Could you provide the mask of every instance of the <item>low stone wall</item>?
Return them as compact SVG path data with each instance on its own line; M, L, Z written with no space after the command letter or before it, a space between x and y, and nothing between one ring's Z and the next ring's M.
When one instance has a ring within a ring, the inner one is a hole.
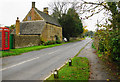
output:
M21 48L25 47L36 46L40 45L40 35L14 35L13 40L14 38L13 44L14 42L14 48Z

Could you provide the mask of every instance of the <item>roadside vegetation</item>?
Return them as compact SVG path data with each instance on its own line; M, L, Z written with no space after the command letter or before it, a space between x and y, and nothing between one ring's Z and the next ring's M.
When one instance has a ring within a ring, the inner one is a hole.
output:
M97 5L100 5L103 7L99 8L102 10L103 9L105 13L104 14L103 12L104 16L105 21L102 23L101 24L101 20L97 20L97 24L96 24L98 28L97 28L95 33L94 34L94 45L96 48L97 52L96 52L101 59L105 61L106 65L109 65L110 68L112 68L112 72L116 71L117 72L113 74L116 75L117 75L120 80L120 1L116 2L115 1L113 2L103 2L99 3L89 2L85 2L85 3L93 5L96 5L96 8L95 6L94 11L92 15L90 16L92 16L97 12L96 14L100 12L95 11L97 10L95 9L100 7Z
M92 43L92 48L95 49L96 49L94 45L94 43Z
M98 44L97 49L99 53L103 53L101 54L108 59L110 61L114 62L119 65L120 65L120 28L119 30L120 26L120 16L119 12L120 14L119 8L120 10L120 1L118 2L106 2L104 5L105 8L106 6L106 12L108 12L108 15L111 17L106 18L106 22L103 23L105 24L99 24L98 22L97 27L99 27L99 30L98 28L94 35L94 41L96 42L93 42Z
M53 74L46 80L88 80L89 78L89 71L90 73L89 66L89 62L87 58L85 57L74 57L72 60L72 66L69 66L69 63L68 63L59 70L58 71L58 79L54 79L54 75Z
M112 70L111 73L112 75L118 78L119 81L120 79L120 69L119 62L115 62L112 60L110 60L112 59L108 57L110 56L104 54L104 53L99 50L98 51L92 42L92 48L96 50L96 52L95 52L99 58L103 61L108 68L108 69L105 70Z

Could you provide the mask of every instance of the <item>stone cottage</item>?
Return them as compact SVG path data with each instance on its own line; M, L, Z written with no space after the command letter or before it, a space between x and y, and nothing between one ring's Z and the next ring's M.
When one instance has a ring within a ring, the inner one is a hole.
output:
M30 39L27 43L26 41L27 45L26 43L24 47L25 47L29 45L30 46L36 45L41 43L39 42L42 41L53 41L51 40L56 41L58 38L61 42L62 40L62 28L61 26L55 18L51 17L48 13L49 13L48 11L48 7L44 8L43 11L43 12L39 10L35 7L35 2L32 2L32 7L31 9L21 23L19 20L19 18L17 18L16 23L16 29L11 33L14 34L15 34L15 40L16 38L15 45L17 45L18 41L16 40L24 39L24 40L21 44L28 39ZM34 40L32 39L35 39L34 36L38 38L35 38L38 40ZM32 40L33 41L32 42L28 42L30 41ZM19 47L18 45L17 47Z

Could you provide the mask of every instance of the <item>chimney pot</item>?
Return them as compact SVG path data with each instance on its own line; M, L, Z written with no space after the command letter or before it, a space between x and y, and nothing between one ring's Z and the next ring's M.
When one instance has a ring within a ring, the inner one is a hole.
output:
M32 2L32 8L35 8L35 2Z
M45 7L43 10L44 13L48 14L48 7Z
M17 17L17 20L19 20L19 17Z

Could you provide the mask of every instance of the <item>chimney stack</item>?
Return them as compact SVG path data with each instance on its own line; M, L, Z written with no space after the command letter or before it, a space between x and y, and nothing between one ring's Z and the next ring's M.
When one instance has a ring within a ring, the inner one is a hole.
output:
M32 2L32 8L35 8L35 2Z
M20 33L20 22L19 17L17 17L16 24L16 35L19 35Z
M48 7L45 7L43 10L44 13L48 14Z

